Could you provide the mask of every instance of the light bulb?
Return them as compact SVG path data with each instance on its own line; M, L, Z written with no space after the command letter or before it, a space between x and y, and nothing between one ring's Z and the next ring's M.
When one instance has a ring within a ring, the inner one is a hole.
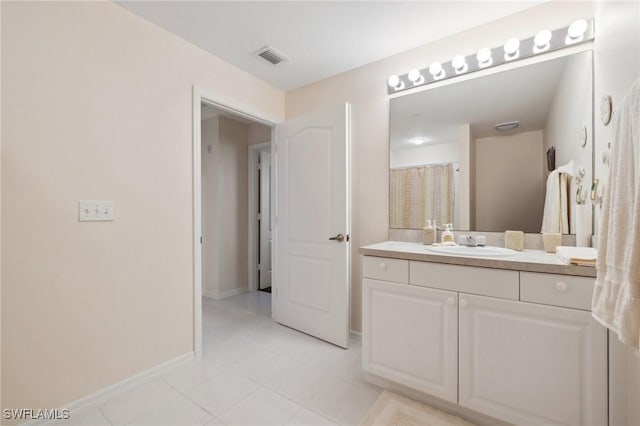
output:
M484 48L477 52L476 58L480 67L486 67L492 64L491 50L489 48Z
M429 67L429 71L436 80L439 79L443 78L445 75L444 71L440 62L433 62Z
M511 38L505 43L504 48L505 56L505 60L511 60L516 59L519 55L519 49L520 41L516 38Z
M418 69L413 69L409 71L408 75L408 79L415 85L420 84L424 82L424 79L422 75Z
M467 71L468 69L465 58L463 55L457 55L452 59L451 63L453 67L457 74L459 74Z
M549 48L552 35L551 31L546 29L538 32L534 38L534 46L533 50L535 54L543 51L545 51Z
M570 25L568 29L568 37L574 40L582 37L587 29L588 25L587 21L581 19L577 20Z
M393 89L398 90L402 89L404 86L402 82L399 77L400 76L395 75L391 75L388 79L388 85L393 88Z

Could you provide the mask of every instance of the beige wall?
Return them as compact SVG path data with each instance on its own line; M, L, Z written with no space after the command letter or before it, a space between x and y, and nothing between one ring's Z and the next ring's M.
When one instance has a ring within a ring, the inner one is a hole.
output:
M284 93L109 2L2 2L2 298L2 407L57 407L193 350L192 85L197 84L255 112L280 119L284 116ZM77 223L77 199L114 200L115 222Z
M475 173L475 185L476 201L475 208L476 230L483 231L520 230L524 232L536 233L540 232L544 202L543 156L539 154L543 151L543 132L539 130L509 135L475 139L476 154Z
M224 117L220 117L217 170L219 195L218 202L219 215L218 230L219 276L219 296L224 296L247 288L248 274L247 256L248 250L248 235L247 231L248 215L248 126Z
M248 127L248 136L249 144L253 144L271 141L271 127L256 123L251 123Z
M357 249L363 245L386 240L388 232L388 174L389 96L386 90L386 81L389 75L406 73L410 69L428 67L432 61L446 61L458 53L470 54L486 46L499 46L510 37L523 37L533 35L542 28L561 28L579 17L588 18L594 16L591 2L549 2L537 7L388 58L287 93L286 98L286 114L288 118L297 116L313 110L334 105L344 101L352 103L353 142L352 197L352 294L351 327L355 330L361 330L361 259Z
M202 211L202 294L208 296L217 297L219 290L219 262L218 243L219 239L218 228L220 209L218 209L218 181L217 170L219 127L219 116L201 121L201 141Z
M608 168L601 163L602 154L607 148L607 142L611 141L612 125L604 126L599 119L599 102L602 96L608 94L613 97L613 108L615 112L629 87L640 75L640 3L635 2L598 1L595 6L596 16L596 33L594 63L595 73L594 92L595 108L595 177L600 178L606 187ZM610 425L640 425L640 358L632 349L619 343L615 334L611 333L609 351L610 361ZM596 230L600 209L595 208Z

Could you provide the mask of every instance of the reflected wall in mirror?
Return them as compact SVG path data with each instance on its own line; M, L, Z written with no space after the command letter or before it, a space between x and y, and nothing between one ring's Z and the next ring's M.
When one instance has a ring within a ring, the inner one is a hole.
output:
M592 53L586 51L470 79L391 99L390 108L390 228L422 229L426 220L435 219L439 225L452 222L457 230L490 231L518 230L535 233L541 232L548 175L547 152L552 146L555 151L555 166L559 167L573 160L576 168L585 168L584 184L586 192L592 179L593 159L592 120ZM577 179L569 176L566 184L567 199L560 212L567 217L569 232L574 233ZM497 130L496 125L515 122L512 129ZM587 128L587 143L582 145L582 129Z

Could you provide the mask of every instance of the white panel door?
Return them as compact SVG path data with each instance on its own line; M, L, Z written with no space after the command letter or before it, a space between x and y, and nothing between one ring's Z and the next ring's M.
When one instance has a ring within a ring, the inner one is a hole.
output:
M260 258L259 264L260 276L259 288L264 289L272 286L272 257L271 253L272 243L271 218L271 203L272 199L271 194L271 153L266 151L259 152L260 160L260 240L259 244Z
M592 318L590 312L469 295L461 293L459 297L459 403L463 406L517 424L572 425L607 425L607 353L606 330Z
M363 281L363 369L369 372L404 385L455 403L457 402L457 342L458 313L456 292L432 289L368 279Z
M276 166L276 266L274 279L275 319L281 323L342 347L348 347L349 328L350 266L349 234L350 230L349 174L350 110L348 103L338 107L316 112L290 120L277 127Z

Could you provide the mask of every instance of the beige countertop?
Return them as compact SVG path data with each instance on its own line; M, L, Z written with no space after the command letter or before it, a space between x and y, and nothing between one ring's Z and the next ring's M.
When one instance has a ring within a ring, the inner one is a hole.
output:
M494 257L472 256L463 256L439 253L428 251L423 244L408 242L387 241L366 246L360 248L360 253L364 255L421 261L459 265L534 272L549 273L590 277L596 277L596 271L595 267L589 267L565 264L554 254L539 250L525 250L512 256Z

